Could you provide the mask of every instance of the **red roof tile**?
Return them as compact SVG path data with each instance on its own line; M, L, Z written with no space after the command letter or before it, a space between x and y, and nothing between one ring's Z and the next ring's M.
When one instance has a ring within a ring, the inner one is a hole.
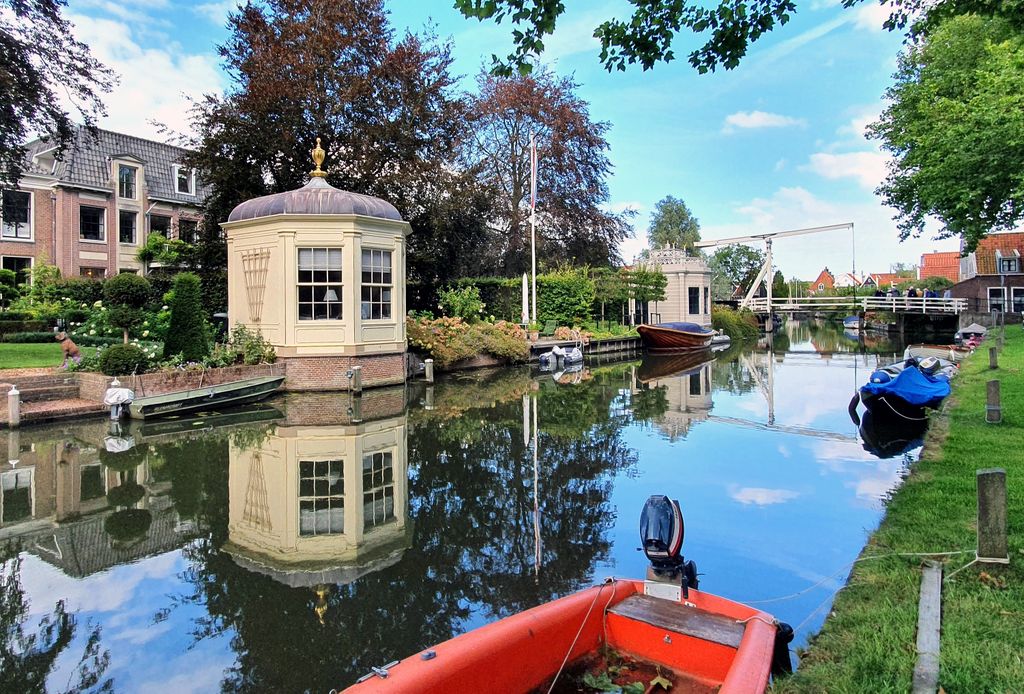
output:
M978 275L989 275L998 274L995 251L999 250L1002 257L1014 257L1014 250L1024 257L1024 233L1015 232L992 234L981 240L976 251L977 271Z
M956 251L950 252L936 252L921 255L920 274L921 279L932 277L944 277L955 283L959 281L960 259L960 253Z

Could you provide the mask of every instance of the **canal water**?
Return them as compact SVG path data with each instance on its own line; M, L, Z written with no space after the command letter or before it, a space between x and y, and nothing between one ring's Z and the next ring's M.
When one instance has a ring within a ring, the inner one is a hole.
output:
M649 494L666 494L679 500L685 519L684 555L698 564L703 589L761 607L797 628L796 647L820 627L832 600L920 445L914 432L859 432L846 410L851 396L877 363L891 362L903 347L879 338L860 339L832 326L791 323L769 341L714 355L595 361L578 371L540 373L525 367L452 376L436 383L367 391L360 399L343 394L290 395L240 413L225 412L193 420L116 424L100 419L5 432L9 462L2 469L0 605L6 685L11 691L97 689L131 692L314 691L342 688L373 667L613 575L642 578L647 564L637 548L639 511Z

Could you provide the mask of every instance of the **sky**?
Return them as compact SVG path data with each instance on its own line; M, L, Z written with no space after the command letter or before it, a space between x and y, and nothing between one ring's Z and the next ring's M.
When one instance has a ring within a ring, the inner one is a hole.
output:
M887 157L863 131L881 113L903 37L882 30L886 8L869 2L844 10L836 0L813 0L801 6L790 22L754 44L737 69L700 75L682 58L644 72L638 67L610 74L600 66L593 29L607 18L629 16L626 0L571 1L541 59L560 75L575 77L579 95L590 103L590 119L610 123L610 210L636 210L634 237L621 244L620 253L627 262L646 246L646 231L654 205L668 195L684 200L699 221L703 240L852 222L855 229L782 239L773 245L775 265L788 278L811 280L826 266L833 272L887 272L894 263L918 264L921 252L958 250L957 240L911 239L901 244L892 212L872 193L884 177ZM230 88L216 54L216 46L227 38L226 19L236 2L183 3L165 0L70 0L68 12L80 40L120 75L120 83L105 99L109 113L101 127L160 140L157 122L184 133L189 130L188 99ZM394 0L386 3L395 30L421 32L428 26L453 45L454 69L466 90L473 90L475 74L490 64L491 53L506 55L512 48L509 25L465 19L445 0ZM681 57L700 44L693 35L684 33L673 44Z

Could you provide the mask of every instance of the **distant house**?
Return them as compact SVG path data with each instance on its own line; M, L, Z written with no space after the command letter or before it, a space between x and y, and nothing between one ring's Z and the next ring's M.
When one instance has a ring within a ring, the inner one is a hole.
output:
M852 273L842 273L834 277L834 288L853 288L862 286L863 280Z
M993 233L981 240L976 250L960 260L960 281L951 288L951 296L969 299L969 309L985 312L1000 311L1016 314L1024 314L1024 268L1021 263L1024 252L1024 232Z
M958 282L960 278L960 254L957 250L949 252L935 252L922 254L917 276L918 281L934 277L943 277L954 283Z
M915 279L913 273L902 272L904 273L870 273L864 281L864 286L868 286L875 287L883 291L907 281Z
M808 293L812 295L831 290L835 287L835 277L826 266L810 284Z
M28 143L25 174L16 186L0 185L0 267L17 272L22 283L35 262L54 263L65 277L77 276L99 278L125 272L140 273L146 270L135 256L151 231L194 243L203 203L209 191L194 171L181 164L187 150L166 144L98 129L95 140L81 127L60 161L55 158L55 146L42 138Z

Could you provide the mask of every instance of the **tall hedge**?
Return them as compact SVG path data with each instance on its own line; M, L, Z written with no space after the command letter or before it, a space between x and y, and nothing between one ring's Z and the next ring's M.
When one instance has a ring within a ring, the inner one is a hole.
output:
M589 276L585 268L578 269L566 269L541 275L537 277L538 307L538 322L556 321L560 325L568 326L579 325L589 320L596 293L594 282Z
M149 281L143 277L129 273L122 273L105 281L103 287L103 295L107 306L109 323L114 326L123 329L123 343L128 344L129 331L139 325L143 319L143 308L151 299L151 287Z
M204 315L201 281L195 273L184 272L177 275L174 280L170 305L171 317L167 338L164 344L164 359L180 353L186 361L200 361L210 353Z

